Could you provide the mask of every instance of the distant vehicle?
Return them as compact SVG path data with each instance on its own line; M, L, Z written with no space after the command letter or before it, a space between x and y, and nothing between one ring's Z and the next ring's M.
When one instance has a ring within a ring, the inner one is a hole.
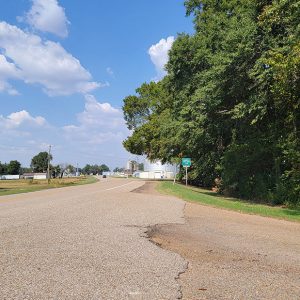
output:
M105 175L103 175L102 178L107 178L107 176Z

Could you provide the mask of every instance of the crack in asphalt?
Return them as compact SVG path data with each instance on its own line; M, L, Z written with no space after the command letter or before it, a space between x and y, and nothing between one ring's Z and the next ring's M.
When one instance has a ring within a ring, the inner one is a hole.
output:
M163 224L157 224L149 226L148 226L144 232L144 236L141 235L141 236L146 238L152 243L161 249L167 252L174 253L175 253L181 257L184 261L185 263L184 270L178 271L177 277L176 275L174 279L176 280L176 281L178 285L178 294L177 299L179 300L183 298L182 286L179 282L180 278L180 276L188 271L189 265L189 261L185 260L187 259L175 252L162 247L161 243L157 242L156 241L152 239L153 235L158 231L158 226L162 226L175 225L179 223L165 223Z

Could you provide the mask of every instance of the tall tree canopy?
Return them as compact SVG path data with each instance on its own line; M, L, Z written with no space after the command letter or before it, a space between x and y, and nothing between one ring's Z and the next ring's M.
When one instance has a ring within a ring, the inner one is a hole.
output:
M9 164L5 163L3 165L0 161L0 175L19 175L21 172L21 163L16 160L13 160L8 163Z
M103 164L99 165L95 164L96 165L91 165L87 164L82 170L83 173L86 174L90 175L91 174L95 175L98 174L102 174L104 172L110 171L109 167L107 165Z
M231 0L186 0L185 4L188 15L194 15L195 32L193 35L179 34L169 53L169 61L166 67L168 73L162 81L146 83L136 90L136 95L125 98L123 109L128 128L133 130L133 135L123 142L126 149L135 154L145 154L151 159L160 159L164 161L173 161L183 156L190 156L194 162L190 173L193 183L208 187L214 185L217 180L221 192L250 199L278 203L286 203L296 205L300 203L300 39L300 6L297 0L247 0L243 1Z
M47 171L48 163L48 157L50 161L52 160L52 156L51 153L49 158L48 155L50 155L46 152L40 152L40 153L33 157L31 161L31 168L32 168L34 172L45 172Z
M13 175L19 175L21 171L21 164L20 162L16 160L12 160L7 166L7 173Z

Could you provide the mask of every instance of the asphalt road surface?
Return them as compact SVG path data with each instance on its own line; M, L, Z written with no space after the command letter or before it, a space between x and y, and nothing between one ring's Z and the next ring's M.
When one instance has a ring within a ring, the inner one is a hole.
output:
M164 223L183 223L183 202L170 197L147 195L129 192L143 185L141 181L122 179L103 179L95 184L48 190L31 193L0 197L0 299L159 299L176 299L181 297L180 287L176 279L186 268L187 262L177 254L161 249L147 239L145 235L148 226Z
M0 197L0 299L114 299L118 300L127 299L149 300L178 299L195 300L204 299L300 299L300 224L223 210L184 202L175 198L161 195L156 192L152 183L127 179L112 179L108 178L94 184ZM148 234L159 246L149 241Z

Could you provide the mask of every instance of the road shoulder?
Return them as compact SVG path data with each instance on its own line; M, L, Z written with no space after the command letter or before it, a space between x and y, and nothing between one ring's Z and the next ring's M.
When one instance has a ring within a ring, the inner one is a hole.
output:
M185 214L186 224L177 224L157 225L150 230L151 240L162 248L178 253L189 262L188 270L180 276L179 282L182 288L183 299L254 299L297 299L300 293L300 224L252 215L247 215L192 203L186 203L184 214ZM155 188L154 184L149 184L145 192L150 193Z

